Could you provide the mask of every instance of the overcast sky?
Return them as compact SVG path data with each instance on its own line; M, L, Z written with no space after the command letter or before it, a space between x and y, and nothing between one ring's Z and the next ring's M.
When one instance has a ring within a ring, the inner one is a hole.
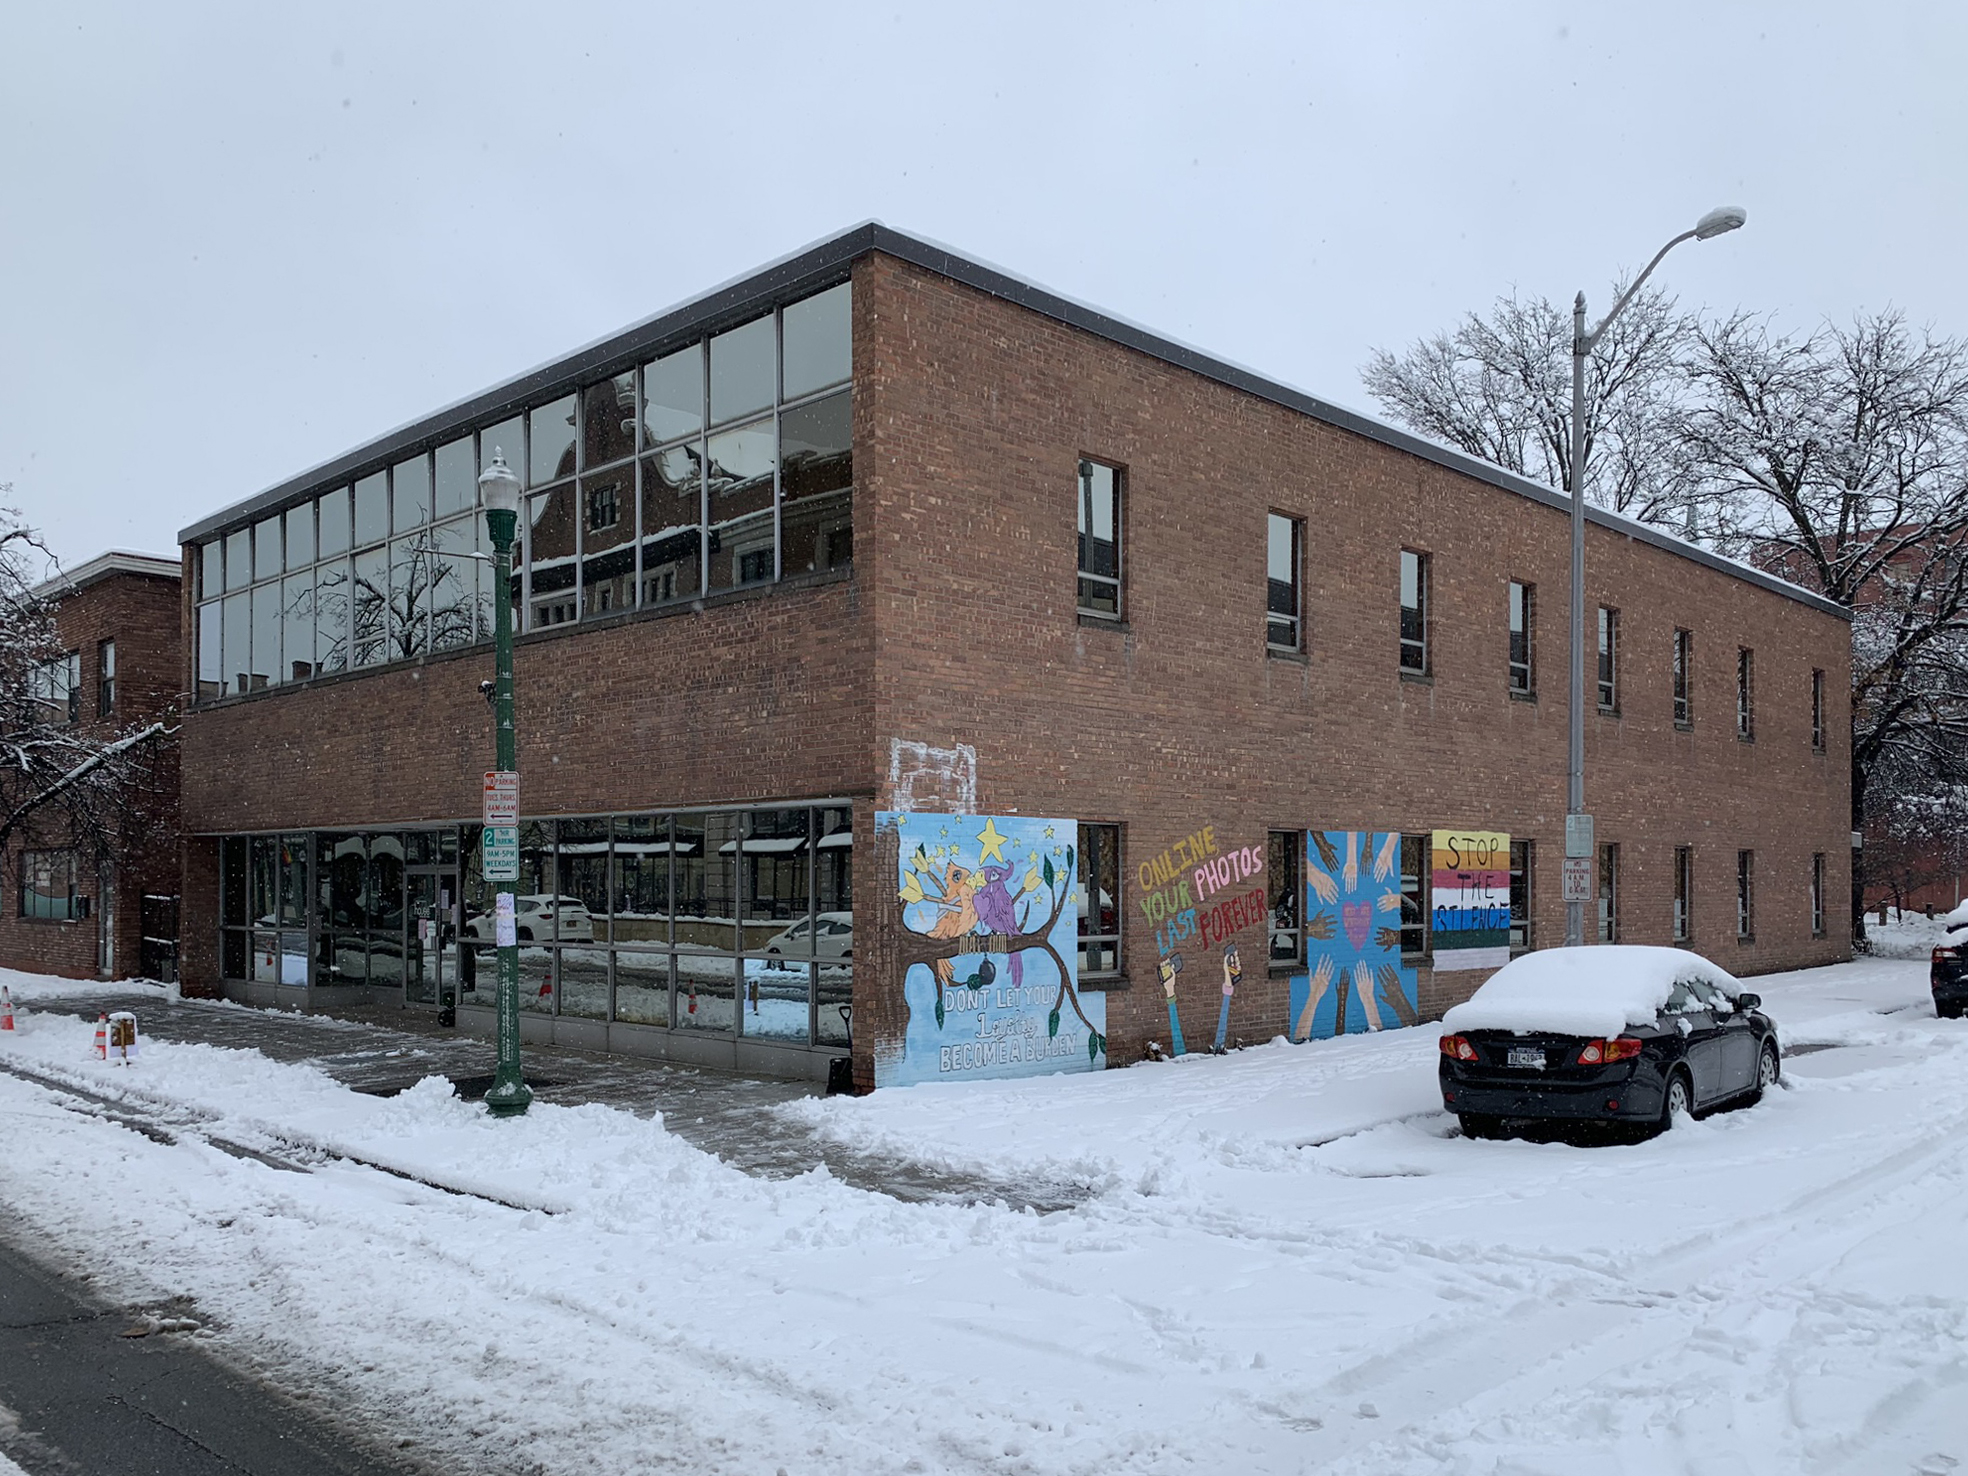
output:
M1895 304L1947 334L1967 334L1968 6L1951 3L1316 4L634 4L76 3L10 6L0 36L0 483L71 566L110 546L175 553L176 530L375 435L871 216L1330 399L1365 407L1358 370L1374 346L1399 347L1512 289L1606 306L1607 285L1716 203L1747 206L1746 230L1676 250L1658 279L1688 306L1749 307L1797 324Z

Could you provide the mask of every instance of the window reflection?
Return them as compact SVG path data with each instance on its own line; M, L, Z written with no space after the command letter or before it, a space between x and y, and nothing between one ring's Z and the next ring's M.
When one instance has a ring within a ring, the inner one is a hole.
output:
M532 486L543 485L572 475L575 469L575 397L570 395L528 413L529 442L527 485ZM509 452L509 464L513 459Z
M442 518L474 509L476 501L475 489L476 475L473 464L471 439L468 435L437 448L434 459L435 467L433 509L435 517Z
M250 681L245 690L260 690L280 681L281 590L277 582L256 587L252 592L251 603L252 637L253 645Z
M251 658L251 627L249 597L244 593L229 594L223 602L223 667L227 695L240 695L253 689Z
M642 460L642 604L653 605L698 594L701 585L701 451L695 443L686 443Z
M492 466L496 454L502 454L506 464L516 476L523 476L526 468L524 449L523 418L517 416L479 433L479 469L481 474Z
M385 473L378 472L355 483L353 490L354 522L354 540L357 547L382 541L388 534L388 499Z
M315 659L317 673L328 673L344 670L349 665L352 579L350 565L346 558L318 566L315 578L314 612L315 616Z
M305 681L314 675L315 616L314 611L314 577L310 571L286 577L281 586L281 616L284 675L286 680Z
M378 665L387 658L388 644L389 571L387 549L379 548L356 555L353 561L351 596L354 666Z
M576 617L577 527L576 488L570 484L527 498L526 507L527 572L530 579L528 631L570 622Z
M338 488L326 493L317 500L319 543L319 557L327 558L347 552L351 545L350 491L346 488Z
M851 394L843 392L781 413L781 471L783 570L786 574L830 569L852 563L851 487L852 483L852 429Z
M199 596L205 599L215 598L223 592L223 543L216 539L201 546L199 552Z
M783 395L788 400L849 380L851 372L851 283L842 284L783 309Z
M700 431L703 423L704 379L704 345L695 343L644 366L643 446L649 449Z
M430 567L431 649L440 651L469 645L475 640L480 561L472 556L476 539L476 519L467 517L437 526L432 535L432 559Z
M225 535L225 586L228 591L244 589L251 581L251 563L250 530L243 528Z
M431 476L428 456L420 455L396 464L392 469L392 533L401 533L421 527L431 519Z
M288 510L285 516L286 566L291 571L303 571L316 559L314 513L316 504L309 502Z
M631 371L587 387L581 394L582 466L587 469L605 467L632 455L636 449L636 429L635 376Z
M255 525L253 532L254 579L261 580L280 575L283 571L282 540L282 519L276 516L263 520Z
M670 940L670 841L668 816L623 816L614 821L611 891L612 909L610 940L617 944L637 946L667 945Z
M433 560L432 535L427 532L395 541L390 547L390 597L388 619L388 660L416 657L430 648L430 608L433 591Z
M711 338L709 347L710 423L717 424L761 411L773 404L775 377L776 338L774 318L768 316Z
M771 418L717 433L709 439L706 471L710 525L710 588L720 590L774 578L774 478L776 458L776 436Z
M223 695L224 687L223 666L221 656L221 606L215 601L199 607L197 614L197 670L198 696L200 700L213 700Z
M581 477L578 489L582 522L581 537L583 555L581 577L582 611L585 616L597 616L635 607L635 466L632 461L604 473Z

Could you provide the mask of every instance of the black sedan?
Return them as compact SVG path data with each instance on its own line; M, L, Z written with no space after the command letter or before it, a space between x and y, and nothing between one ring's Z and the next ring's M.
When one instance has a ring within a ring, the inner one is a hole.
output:
M1625 1124L1665 1131L1678 1113L1699 1113L1733 1101L1753 1101L1780 1078L1780 1048L1773 1022L1761 1012L1758 994L1729 992L1706 979L1675 980L1652 1022L1591 1038L1561 1031L1473 1029L1443 1034L1438 1077L1446 1108L1458 1116L1465 1137L1501 1136L1512 1122L1530 1120L1577 1125L1592 1123Z
M1958 942L1950 945L1934 947L1931 954L1930 983L1937 1015L1942 1018L1961 1018L1968 1003L1968 957L1963 957L1968 944ZM1968 922L1949 925L1947 931L1952 937L1968 929Z

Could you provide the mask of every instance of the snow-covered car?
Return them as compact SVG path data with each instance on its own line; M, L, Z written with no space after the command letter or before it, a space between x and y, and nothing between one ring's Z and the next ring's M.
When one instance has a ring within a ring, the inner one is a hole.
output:
M1938 1018L1961 1018L1968 1003L1968 942L1955 941L1933 947L1930 964L1930 987ZM1957 908L1942 919L1949 937L1957 940L1968 930L1968 904Z
M554 941L571 942L591 942L595 939L592 916L582 900L576 897L541 894L531 894L514 897L515 938L521 943ZM476 941L495 942L495 926L492 914L480 912L469 918L465 925L466 934Z
M764 951L770 954L802 958L835 959L852 957L853 913L844 911L819 913L813 919L803 919L767 940Z
M1695 954L1673 948L1615 945L1541 950L1514 959L1444 1016L1438 1077L1445 1107L1457 1115L1467 1138L1499 1136L1514 1120L1625 1123L1666 1130L1678 1114L1702 1112L1731 1101L1756 1099L1779 1078L1781 1052L1774 1023L1760 1011L1760 996L1742 991L1731 974Z

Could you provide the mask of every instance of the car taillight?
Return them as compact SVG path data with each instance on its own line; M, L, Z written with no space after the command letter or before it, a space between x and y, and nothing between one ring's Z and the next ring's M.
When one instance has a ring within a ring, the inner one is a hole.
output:
M1959 956L1957 948L1936 946L1932 950L1930 963L1939 963L1945 960L1953 960Z
M1459 1060L1474 1061L1479 1059L1476 1049L1466 1038L1459 1035L1447 1035L1440 1038L1439 1047L1442 1054Z
M1581 1049L1576 1063L1583 1065L1607 1064L1636 1057L1642 1052L1643 1042L1636 1038L1622 1037L1590 1041Z

